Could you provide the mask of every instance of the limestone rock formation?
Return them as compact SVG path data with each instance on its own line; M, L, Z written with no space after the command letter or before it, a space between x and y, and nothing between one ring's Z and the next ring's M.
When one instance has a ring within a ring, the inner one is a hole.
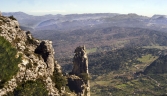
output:
M55 87L55 83L52 81L51 76L53 75L54 67L59 68L61 68L55 60L54 57L54 49L52 45L52 42L48 40L38 40L32 37L30 33L22 30L19 28L19 24L14 17L8 18L9 17L0 16L0 36L4 37L4 38L12 44L18 51L18 56L15 57L18 57L20 53L22 56L22 61L19 65L18 63L19 70L15 76L13 76L13 78L6 83L2 89L0 89L0 96L2 96L8 93L8 92L12 92L18 85L20 83L25 82L29 80L35 80L39 78L42 78L46 86L46 88L48 91L49 92L48 95L53 96L60 96L59 90L56 88ZM59 72L61 72L60 69L59 70L58 68Z
M39 46L35 49L35 53L39 54L40 55L41 55L45 63L47 64L48 72L50 75L53 75L54 69L54 53L55 53L52 46L52 41L50 41L44 40L46 41L42 41Z
M75 54L73 60L73 67L72 71L68 77L68 85L71 91L72 91L76 92L78 96L90 96L90 88L89 79L88 64L88 59L85 46L81 47L80 46L76 48L74 52Z
M72 74L74 74L78 76L82 73L87 73L88 75L88 59L85 46L84 47L80 47L80 46L76 48L74 52L75 54L73 60L73 67Z

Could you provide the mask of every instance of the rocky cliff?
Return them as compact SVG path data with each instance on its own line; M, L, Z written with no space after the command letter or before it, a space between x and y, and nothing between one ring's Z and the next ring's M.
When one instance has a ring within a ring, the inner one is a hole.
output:
M85 47L79 47L75 50L75 54L73 62L74 63L74 67L71 73L71 75L65 76L62 75L61 67L54 58L54 53L55 55L54 49L52 45L52 41L46 40L40 40L33 38L33 37L29 31L24 31L20 29L19 24L16 19L12 16L8 17L5 17L0 14L0 37L4 38L6 41L4 42L8 42L11 44L6 43L2 42L2 46L0 45L3 49L7 51L7 56L9 56L9 54L13 54L8 47L12 47L12 48L17 50L16 53L15 57L10 60L21 58L21 61L16 66L12 65L17 69L18 66L18 68L17 73L12 76L6 79L4 79L0 74L0 96L7 95L13 96L17 96L19 94L27 96L28 95L25 95L27 91L31 92L26 94L35 96L34 95L42 96L45 94L39 91L47 89L46 90L46 94L50 96L56 96L67 95L72 96L76 95L81 96L90 96L88 76L89 75L88 70L88 61L85 49ZM33 87L28 89L27 90L25 86L36 86L38 91L34 93L30 90L34 88ZM1 65L4 62L0 62L0 66L2 70L6 70L2 68L11 68L10 65L5 67ZM66 84L68 85L71 91L66 92L67 87ZM42 86L42 89L38 88L38 84ZM6 45L7 44L8 44L7 47L2 47ZM74 93L70 92L72 91L76 92ZM3 56L0 56L0 60L1 58ZM36 82L39 81L43 83ZM23 90L26 92L21 92ZM68 83L65 82L68 81ZM5 59L7 62L6 58Z
M19 70L15 76L5 83L5 84L1 90L0 88L0 96L7 94L9 92L13 92L13 91L20 83L25 82L29 80L35 80L41 78L43 78L43 80L45 84L48 91L48 95L59 95L59 91L54 87L55 82L52 82L51 75L53 75L54 67L54 66L58 66L54 59L54 50L52 46L52 41L46 40L39 40L35 39L31 36L30 32L26 32L22 30L19 28L19 24L16 19L12 16L9 17L9 18L2 16L0 16L0 31L1 29L0 36L2 36L3 37L12 44L12 46L18 50L17 54L18 56L21 55L22 57L22 61L19 65L18 63Z

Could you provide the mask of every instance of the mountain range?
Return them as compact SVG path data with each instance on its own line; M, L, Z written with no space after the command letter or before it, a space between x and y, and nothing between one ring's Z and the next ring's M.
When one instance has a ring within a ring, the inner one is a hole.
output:
M20 23L23 27L27 27L31 28L35 30L64 30L62 31L68 30L72 30L70 29L76 30L74 29L88 28L104 27L108 26L108 27L112 26L123 27L142 28L146 28L155 30L159 31L163 31L167 28L166 23L167 25L167 16L163 15L155 15L151 17L142 16L135 14L125 14L107 13L88 14L77 14L63 15L57 14L59 15L51 15L37 16L29 15L25 13L21 12L15 12L7 13L3 12L1 13L5 16L9 16L12 15L17 18Z

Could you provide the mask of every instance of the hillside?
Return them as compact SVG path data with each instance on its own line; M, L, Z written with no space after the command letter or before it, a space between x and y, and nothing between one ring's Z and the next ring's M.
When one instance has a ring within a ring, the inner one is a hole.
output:
M161 71L166 69L165 68L163 61L166 59L160 59L162 55L162 53L166 53L165 51L157 49L129 48L124 48L122 49L121 49L109 52L104 52L96 54L93 54L89 55L89 67L92 78L91 81L91 95L94 96L105 96L103 95L110 96L121 96L132 95L153 96L160 96L166 94L167 88L166 80L167 76L164 70L163 73L155 74L155 72L163 72ZM151 73L152 74L144 74L139 72L144 72L142 71Z
M167 34L162 32L151 30L138 28L120 27L107 27L105 28L86 29L82 30L82 29L69 32L65 32L57 31L56 32L47 30L48 31L43 31L39 32L42 34L34 33L34 37L35 36L39 38L48 39L48 38L53 41L53 45L55 49L56 51L57 49L57 53L55 56L57 59L61 64L64 64L68 61L62 62L65 59L70 58L70 54L72 54L72 49L79 45L86 45L90 53L100 52L107 51L115 50L120 48L127 47L135 46L146 47L153 46L151 47L166 46L167 44L166 42L167 38Z
M149 65L151 66L149 66L145 69L143 73L146 74L166 74L167 72L166 65L167 67L166 59L167 61L167 55L163 56L161 56L156 60Z

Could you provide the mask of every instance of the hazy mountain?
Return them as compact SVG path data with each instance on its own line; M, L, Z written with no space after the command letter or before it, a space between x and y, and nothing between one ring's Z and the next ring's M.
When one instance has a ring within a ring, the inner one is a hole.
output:
M46 20L55 18L56 19L62 16L62 15L57 14L59 15L51 15L37 16L29 15L25 13L21 12L3 12L1 13L5 16L9 16L13 15L20 23L21 26L32 28L36 27L38 24Z
M21 12L3 12L1 13L5 16L9 16L13 15L14 17L18 19L18 20L22 26L29 27L33 28L38 27L42 24L44 26L44 25L43 24L47 23L45 26L51 25L52 26L51 24L48 24L49 21L56 20L57 22L55 23L62 22L62 23L69 22L75 20L83 20L88 19L86 20L91 19L98 19L103 17L114 16L118 14L112 13L103 13L99 14L101 13L97 14L78 14L62 15L59 14L55 15L51 15L37 16L29 15L25 13ZM52 23L54 24L53 21ZM46 28L42 28L44 29Z
M61 15L59 14L55 15L51 15L37 16L29 15L25 13L21 12L3 12L2 14L6 16L8 16L12 15L17 18L21 25L22 26L32 28L35 30L65 30L63 31L70 30L81 29L90 28L95 27L93 28L117 26L118 27L123 27L142 28L146 28L155 30L159 31L163 31L167 29L167 20L165 15L155 15L150 18L151 17L142 16L135 14L123 14L109 13L105 13L87 14L77 14Z
M63 31L70 30L78 29L93 28L91 27L96 28L102 27L101 28L114 26L121 27L125 27L140 28L144 28L151 29L159 31L163 31L167 28L166 24L167 24L165 16L164 18L163 18L159 16L159 18L155 18L155 16L151 17L151 18L144 16L140 16L136 14L116 14L103 16L105 15L103 14L100 15L94 14L87 15L83 14L76 15L72 14L73 15L66 15L62 18L57 19L52 21L52 19L44 21L40 23L39 24L35 29L38 30L65 30ZM42 23L43 27L39 25L41 25ZM90 16L91 15L93 16ZM51 21L53 22L50 22ZM44 25L45 24L47 25Z
M5 16L12 16L12 15L20 20L27 18L32 18L33 16L25 13L23 12L3 12L1 13Z
M38 28L51 25L56 24L56 20L52 19L44 21L42 23L38 24L37 28Z
M157 25L162 25L160 24L164 25L162 24L167 24L167 16L163 15L154 15L153 17L152 15L150 22L153 23Z

